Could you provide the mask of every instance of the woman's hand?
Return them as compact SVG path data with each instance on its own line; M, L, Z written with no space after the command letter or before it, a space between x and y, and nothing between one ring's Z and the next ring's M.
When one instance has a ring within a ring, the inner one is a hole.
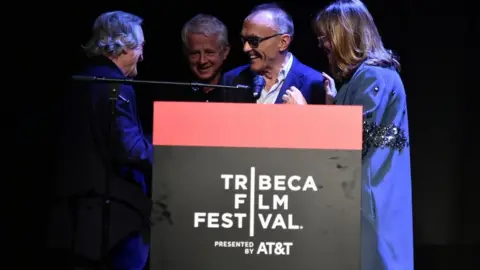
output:
M307 103L303 95L299 89L294 86L291 86L282 97L284 104L289 104L306 105Z
M324 79L325 96L325 100L327 105L335 103L334 102L334 100L337 94L337 89L336 91L335 83L334 79L325 73L322 72L323 77L324 75L325 81Z

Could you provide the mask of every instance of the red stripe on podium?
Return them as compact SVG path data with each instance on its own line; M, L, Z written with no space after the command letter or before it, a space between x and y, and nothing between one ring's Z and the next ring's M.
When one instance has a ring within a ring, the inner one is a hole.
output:
M153 145L176 146L234 147L269 148L318 149L361 150L362 144L362 108L358 106L321 106L315 105L299 106L280 104L271 105L218 103L174 102L154 102Z

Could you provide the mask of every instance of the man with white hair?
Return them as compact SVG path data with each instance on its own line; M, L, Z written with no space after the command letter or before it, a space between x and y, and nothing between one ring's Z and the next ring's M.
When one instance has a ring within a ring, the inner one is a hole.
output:
M294 26L292 18L276 4L263 4L254 8L244 21L241 36L244 52L250 57L250 64L238 67L224 74L223 84L230 85L246 84L251 86L255 77L261 76L265 82L257 98L253 97L252 91L245 91L240 102L267 104L276 104L283 103L282 95L289 93L288 88L296 88L300 90L309 104L325 104L325 96L323 83L324 79L321 73L301 63L289 50L294 34Z
M60 146L56 186L56 202L52 208L49 238L50 247L60 252L54 258L55 264L61 259L74 262L76 269L121 269L143 269L147 260L149 248L148 229L151 204L148 194L145 176L151 172L153 149L151 144L145 137L138 119L135 93L132 86L123 84L112 85L101 83L78 83L73 88L65 104L62 140ZM143 59L144 36L141 25L143 20L135 15L120 11L102 13L94 22L92 37L83 48L90 58L89 64L81 75L122 79L131 78L137 75L137 63ZM119 93L116 103L111 102L112 87ZM58 269L70 269L66 264Z
M181 33L183 43L184 53L188 62L189 68L196 82L207 84L219 84L221 80L224 62L228 56L230 49L230 45L228 39L228 31L226 26L217 18L211 15L205 14L198 14L185 23ZM228 101L228 93L226 89L208 87L204 87L195 91L188 89L185 98L189 101L196 101L223 102Z

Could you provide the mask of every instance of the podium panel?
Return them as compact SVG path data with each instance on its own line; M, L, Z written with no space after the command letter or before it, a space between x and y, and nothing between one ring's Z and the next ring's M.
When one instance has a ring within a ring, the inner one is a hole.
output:
M296 270L311 270L326 269L345 270L360 269L360 216L362 117L362 108L355 106L304 106L243 104L183 103L156 102L154 106L154 164L152 197L154 204L152 218L150 270Z

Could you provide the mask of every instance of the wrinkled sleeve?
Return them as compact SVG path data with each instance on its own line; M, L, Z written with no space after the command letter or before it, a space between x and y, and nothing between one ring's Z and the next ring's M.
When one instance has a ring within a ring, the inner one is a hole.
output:
M386 93L385 84L380 75L374 71L366 68L355 78L355 83L352 87L355 92L353 102L354 105L363 105L363 110L364 118L369 114L373 114L382 113L378 110L382 106L382 102Z
M408 134L404 134L407 130L402 129L404 115L406 110L406 100L404 88L398 75L395 71L378 68L373 67L363 69L356 79L353 88L354 92L352 105L363 105L363 156L367 155L370 150L376 148L392 148L400 151L406 146Z
M136 107L136 102L134 90L131 86L122 86L120 92L121 98L118 99L116 109L116 114L114 130L114 136L115 146L113 150L115 154L114 158L118 160L119 163L126 163L141 170L150 170L152 165L153 148L152 145L144 135L137 116Z

